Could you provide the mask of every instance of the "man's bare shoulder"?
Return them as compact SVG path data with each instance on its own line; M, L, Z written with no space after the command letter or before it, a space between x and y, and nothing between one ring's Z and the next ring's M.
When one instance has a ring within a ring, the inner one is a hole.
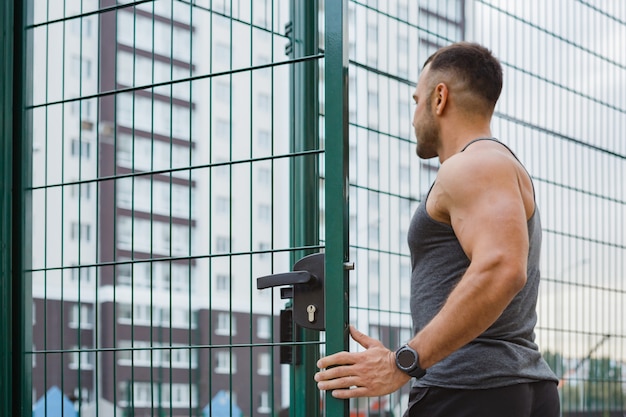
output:
M520 167L519 163L507 149L498 143L476 143L464 151L456 154L449 158L441 165L437 178L439 185L461 195L468 193L475 193L477 188L490 187L513 186L517 185L517 172Z

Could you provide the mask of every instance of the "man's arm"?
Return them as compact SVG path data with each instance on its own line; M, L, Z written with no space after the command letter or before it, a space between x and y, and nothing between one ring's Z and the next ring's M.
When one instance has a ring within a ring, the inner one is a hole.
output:
M436 317L408 343L419 353L421 367L425 369L440 361L478 336L494 323L513 298L525 285L528 248L527 212L518 170L514 163L500 152L486 149L480 152L465 152L451 158L441 167L436 184L429 198L428 211L434 218L451 224L463 249L471 262L466 272ZM393 392L406 383L410 377L396 368L394 353L369 337L365 352L350 353L342 352L320 359L317 366L321 368L335 367L321 371L315 377L321 390L333 390L333 396L340 398L383 395ZM380 363L388 363L385 368Z

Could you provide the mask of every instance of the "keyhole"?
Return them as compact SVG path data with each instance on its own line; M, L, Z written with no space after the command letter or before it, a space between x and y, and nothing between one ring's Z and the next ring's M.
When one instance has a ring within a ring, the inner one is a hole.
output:
M309 305L307 308L309 322L313 323L315 320L315 313L317 309L315 305Z

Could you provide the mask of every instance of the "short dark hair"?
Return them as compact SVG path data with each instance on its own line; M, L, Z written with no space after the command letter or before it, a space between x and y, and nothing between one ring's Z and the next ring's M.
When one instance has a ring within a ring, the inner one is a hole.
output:
M430 63L430 74L434 71L450 72L466 84L468 89L477 97L482 99L493 110L502 90L502 68L500 62L492 54L490 50L476 43L458 42L439 49L426 60L424 67Z

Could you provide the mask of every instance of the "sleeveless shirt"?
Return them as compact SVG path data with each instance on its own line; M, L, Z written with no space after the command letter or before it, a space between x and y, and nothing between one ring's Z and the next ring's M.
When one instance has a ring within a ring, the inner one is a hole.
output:
M541 225L537 205L528 223L529 247L526 285L514 298L501 315L486 331L471 342L428 369L424 377L414 381L414 386L435 386L460 389L479 389L500 387L514 384L544 380L559 381L542 357L535 342L536 307L540 277L539 264L541 245ZM414 335L426 326L439 311L456 285L464 274L470 263L451 226L432 219L425 209L428 195L418 207L412 219L408 234L412 266L411 291L411 311Z

